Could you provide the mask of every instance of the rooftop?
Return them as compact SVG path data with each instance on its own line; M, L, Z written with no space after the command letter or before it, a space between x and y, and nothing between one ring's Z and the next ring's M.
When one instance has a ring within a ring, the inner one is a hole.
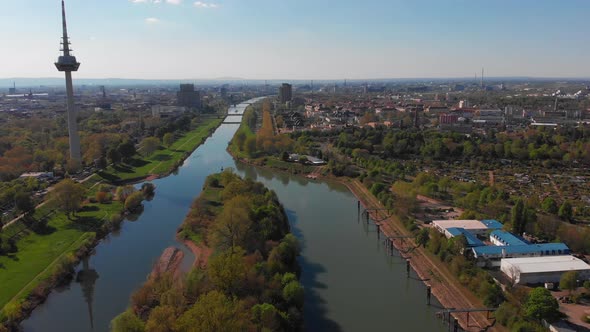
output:
M464 235L467 241L467 245L470 247L484 246L485 244L475 236L471 233L462 228L453 227L451 228L446 229L453 237L457 236Z
M542 244L517 245L503 246L491 246L477 247L473 248L474 253L478 256L497 256L502 255L502 250L505 250L506 254L528 254L539 253L542 255L546 255L569 254L571 250L563 243L546 243Z
M514 258L502 259L502 264L509 264L517 268L522 273L556 272L567 271L571 271L590 270L590 265L575 257L570 255L564 256L535 257L519 258Z
M492 232L491 232L490 236L495 238L499 240L505 244L510 246L517 245L527 245L530 243L525 240L524 239L509 232L501 230L496 230Z
M496 220L481 220L483 221L477 220L434 220L433 224L446 229L454 227L457 228L461 228L469 230L470 229L500 229L504 226Z

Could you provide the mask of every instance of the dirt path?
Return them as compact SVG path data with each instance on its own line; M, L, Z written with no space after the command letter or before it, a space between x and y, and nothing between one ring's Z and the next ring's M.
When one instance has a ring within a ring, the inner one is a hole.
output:
M468 290L457 283L457 278L445 267L429 253L424 248L418 248L411 253L410 262L411 266L418 275L427 285L431 286L432 293L445 308L484 308L483 303L478 299ZM478 331L488 328L493 322L493 320L488 320L485 313L470 313L468 325L467 319L467 315L464 313L454 315L459 321L464 330L471 331ZM358 180L353 180L345 183L365 207L383 208L383 206ZM406 230L396 216L392 216L378 223L383 234L389 237L404 235L410 235L410 232ZM404 250L403 245L399 240L393 240L395 247L399 250ZM492 331L505 331L501 326L495 325L488 330ZM375 219L380 220L387 217L384 212L378 212ZM409 239L413 246L413 240ZM407 238L404 242L408 242Z
M202 269L206 268L208 261L208 259L212 253L212 249L206 246L202 245L197 245L188 239L183 242L191 251L195 257L193 264L194 267L199 267Z

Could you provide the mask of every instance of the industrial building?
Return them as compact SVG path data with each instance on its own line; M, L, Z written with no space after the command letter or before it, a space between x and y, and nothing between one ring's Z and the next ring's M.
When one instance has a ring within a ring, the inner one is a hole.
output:
M508 245L506 246L484 246L474 247L471 249L474 257L477 261L478 266L496 267L500 265L500 260L506 258L533 257L538 257L566 255L571 253L570 249L564 243L545 243L543 244Z
M432 224L438 231L444 234L448 238L453 237L448 231L449 228L461 228L474 235L477 236L487 237L488 233L492 231L502 229L503 225L499 222L495 220L434 220Z
M500 269L514 284L529 284L552 283L559 282L563 273L570 271L574 271L578 272L579 280L587 280L590 276L590 265L579 259L570 255L560 256L544 257L512 258L502 259Z
M522 238L511 233L506 231L500 230L496 230L490 233L490 242L497 246L529 245L530 243Z
M467 243L467 247L469 248L481 246L485 246L485 244L474 235L468 231L462 228L459 228L454 227L446 229L445 234L448 238L454 237L462 235L465 237Z

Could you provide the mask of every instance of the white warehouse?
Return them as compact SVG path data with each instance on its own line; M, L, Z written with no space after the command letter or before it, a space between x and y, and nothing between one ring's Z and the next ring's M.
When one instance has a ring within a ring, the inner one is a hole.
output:
M512 258L502 259L500 268L503 273L516 284L537 284L549 282L559 282L563 273L570 271L577 271L579 276L579 280L588 280L590 277L590 266L583 261L570 255L564 256L544 256L534 257Z

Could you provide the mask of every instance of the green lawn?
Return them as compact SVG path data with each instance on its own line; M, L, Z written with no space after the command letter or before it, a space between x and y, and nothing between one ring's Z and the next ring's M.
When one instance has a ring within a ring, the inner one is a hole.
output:
M27 228L22 220L4 229L0 236L1 241L6 241L12 237L16 240L17 253L0 256L0 322L6 313L5 306L9 303L23 300L44 280L51 277L58 263L66 256L76 251L85 243L92 240L95 236L95 231L102 225L104 221L123 210L123 203L114 201L108 204L86 204L71 221L62 213L53 211L51 204L47 204L36 210L33 218L39 220L45 217L50 219L46 227L35 232ZM150 174L165 174L172 170L173 166L187 154L191 152L196 148L208 137L209 133L221 123L224 119L206 119L198 128L185 134L174 142L170 148L159 150L147 159L136 159L133 166L129 165L122 165L116 169L110 168L100 176L96 175L85 182L84 186L87 190L87 197L93 197L96 192L96 184L104 179L111 181L125 180L144 177ZM199 240L199 235L193 234L193 240Z
M41 280L51 276L53 266L61 256L76 251L84 241L90 239L95 235L94 230L101 226L105 218L109 218L113 214L119 213L122 209L122 204L118 202L113 202L109 204L87 204L82 209L71 221L62 213L57 213L53 216L44 230L36 232L26 230L21 233L17 243L18 251L8 256L0 256L0 305L1 309L12 299L20 300L26 298L31 290L35 288ZM35 218L40 218L47 212L43 209L35 213Z
M97 173L108 181L113 182L135 179L139 179L153 174L160 175L164 175L170 172L176 163L183 158L186 154L191 152L204 142L209 135L211 130L218 127L224 119L212 119L204 119L198 128L185 134L179 138L168 148L160 147L160 149L148 157L144 158L137 156L128 163L123 163L114 166L110 166L104 171Z

